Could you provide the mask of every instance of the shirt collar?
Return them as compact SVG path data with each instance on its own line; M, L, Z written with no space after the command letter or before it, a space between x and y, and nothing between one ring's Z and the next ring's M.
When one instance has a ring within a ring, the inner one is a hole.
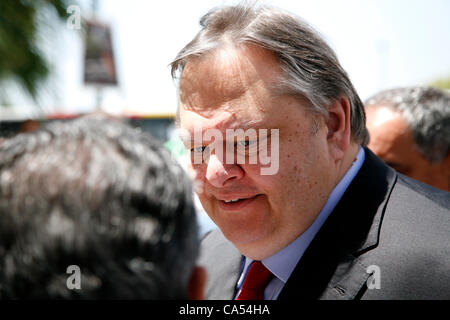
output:
M295 240L287 246L273 255L261 261L263 265L275 275L279 279L284 283L286 283L298 262L314 237L335 207L360 169L365 159L365 153L363 148L360 146L355 160L344 176L330 194L330 195L325 205L311 226ZM241 287L249 266L253 260L245 256L245 262L243 271L237 285Z

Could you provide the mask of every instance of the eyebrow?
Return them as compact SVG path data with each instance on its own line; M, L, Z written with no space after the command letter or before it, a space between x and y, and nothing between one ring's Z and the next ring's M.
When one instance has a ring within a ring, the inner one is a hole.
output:
M223 140L226 141L227 136L226 134L226 130L237 130L242 129L244 132L250 129L252 129L256 130L256 134L258 138L259 136L259 130L262 129L267 129L267 137L270 138L272 133L271 130L275 128L268 126L264 126L265 122L255 120L257 121L250 121L248 122L242 126L238 126L234 127L234 126L227 127L226 126L225 131L215 128L214 129L221 131ZM190 143L194 142L194 138L193 131L190 131L190 139L184 139L184 137L181 137L182 141L185 142L190 142ZM202 137L202 142L205 143L204 139L203 141L203 136L204 132L203 130ZM248 135L245 136L248 137Z
M244 123L242 123L239 125L232 125L228 127L224 128L227 129L236 130L241 129L245 131L249 129L256 129L254 130L263 129L271 129L271 127L267 125L268 124L264 121L256 120L251 120Z
M233 124L227 125L226 124L221 124L217 127L211 128L212 129L216 129L223 132L224 134L227 129L232 130L236 130L241 129L245 131L249 129L269 129L267 130L273 129L273 127L268 125L266 121L258 120L251 120L253 119L237 124ZM194 132L195 128L195 126L193 126L188 129L184 129L192 133Z

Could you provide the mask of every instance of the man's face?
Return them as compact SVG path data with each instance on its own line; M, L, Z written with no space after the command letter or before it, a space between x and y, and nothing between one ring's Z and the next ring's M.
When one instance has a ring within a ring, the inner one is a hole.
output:
M366 110L367 122L367 127L370 134L370 142L368 146L376 155L393 168L399 172L412 178L444 190L449 190L449 185L448 176L443 168L445 161L439 164L432 164L428 162L415 146L411 132L402 116L397 112L385 106L372 106Z
M269 133L274 129L279 129L278 158L278 171L270 175L261 175L261 168L265 166L259 161L255 164L230 162L212 152L206 162L200 164L190 163L196 180L201 186L197 192L205 210L226 236L242 253L254 259L262 259L273 254L294 240L310 226L326 201L333 186L334 173L329 170L331 162L327 152L326 132L321 116L315 119L305 111L305 102L297 97L276 95L271 87L281 75L278 60L266 50L249 45L238 48L227 48L208 56L189 60L185 67L180 84L180 127L194 137L194 131L201 128L204 133L214 128L222 133L226 141L226 129L267 129ZM248 145L252 142L224 141L224 145L239 144ZM267 145L270 153L271 143L277 143L269 134ZM225 202L233 199L245 199L230 203ZM203 141L203 146L207 146L210 141Z

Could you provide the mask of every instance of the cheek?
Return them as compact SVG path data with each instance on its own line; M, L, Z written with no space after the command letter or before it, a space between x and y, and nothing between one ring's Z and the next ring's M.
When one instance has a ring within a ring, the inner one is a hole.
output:
M304 170L305 161L304 156L305 154L298 151L300 147L291 145L286 148L284 148L283 153L280 154L280 175L279 179L281 180L283 185L287 185L291 187L294 185L298 186L302 181L302 176L304 176Z
M294 156L289 154L284 157L280 157L280 167L277 174L268 176L259 176L259 185L267 196L272 209L283 212L293 201L297 197L295 196L299 189L301 181L302 169L299 165L295 163Z
M193 165L190 161L187 167L187 170L188 174L193 184L194 191L200 196L204 193L205 176L205 172L206 172L203 165Z
M281 198L285 208L299 208L305 205L305 202L311 201L317 191L321 172L324 168L321 168L321 160L316 153L312 152L306 148L292 147L287 149L287 150L283 157L280 157L280 169L278 177L278 183L277 190ZM303 150L301 152L297 150Z
M418 161L409 164L410 168L412 168L412 170L408 173L405 175L409 176L414 179L421 181L425 183L430 184L432 183L434 178L437 177L441 176L443 173L439 171L433 170L433 167L425 163L422 163Z

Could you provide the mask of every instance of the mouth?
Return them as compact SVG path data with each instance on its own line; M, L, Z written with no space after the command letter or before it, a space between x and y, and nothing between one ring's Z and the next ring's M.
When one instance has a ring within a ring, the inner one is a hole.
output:
M247 199L245 198L241 198L243 199L237 198L239 199L229 200L222 200L226 203L233 203L243 200Z
M251 197L240 198L236 198L227 200L218 200L219 204L219 206L222 210L229 211L238 211L242 209L254 201L262 195L259 194Z

